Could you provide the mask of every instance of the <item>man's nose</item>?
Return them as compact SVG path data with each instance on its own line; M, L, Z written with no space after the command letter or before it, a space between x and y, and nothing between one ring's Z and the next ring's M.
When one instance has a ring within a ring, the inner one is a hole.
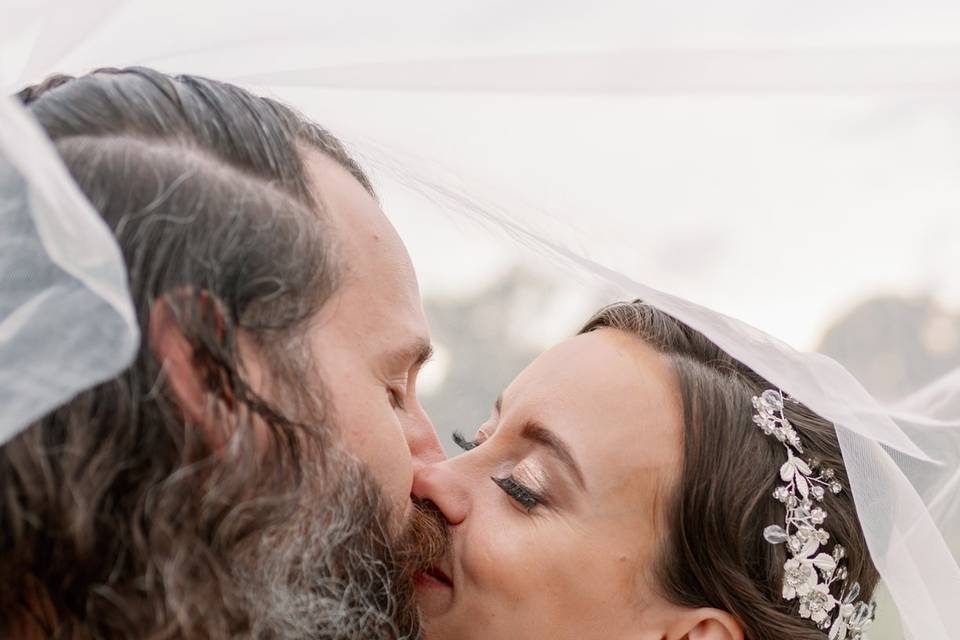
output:
M443 514L449 525L453 526L461 524L466 518L471 508L471 500L466 478L451 467L450 460L444 462L423 467L415 472L412 491L414 496L433 502Z
M447 458L444 453L437 434L429 418L421 407L404 422L404 435L409 448L415 471L427 465L443 461Z

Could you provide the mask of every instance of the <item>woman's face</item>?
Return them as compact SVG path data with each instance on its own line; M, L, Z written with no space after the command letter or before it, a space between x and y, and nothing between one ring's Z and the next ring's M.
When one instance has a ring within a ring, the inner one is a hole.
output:
M414 494L437 503L451 525L452 553L434 576L418 578L418 595L430 638L660 638L674 608L655 593L651 571L662 521L663 504L675 479L681 457L682 429L679 389L667 359L636 338L609 328L574 337L541 355L506 389L489 419L476 431L474 445L467 453L417 472Z

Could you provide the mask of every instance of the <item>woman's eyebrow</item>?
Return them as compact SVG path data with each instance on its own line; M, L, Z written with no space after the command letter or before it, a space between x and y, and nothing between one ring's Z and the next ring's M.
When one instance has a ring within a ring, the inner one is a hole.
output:
M584 476L569 446L555 433L536 421L528 421L521 432L521 437L543 446L568 469L578 485L583 491L587 491Z

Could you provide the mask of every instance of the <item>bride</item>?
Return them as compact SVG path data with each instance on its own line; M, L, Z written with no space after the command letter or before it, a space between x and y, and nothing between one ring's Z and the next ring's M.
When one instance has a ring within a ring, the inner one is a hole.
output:
M870 600L878 579L850 494L837 437L832 425L781 392L699 333L650 305L639 302L614 304L599 311L577 336L547 351L522 372L498 399L490 417L471 438L455 437L467 453L418 472L414 493L437 504L447 519L453 541L448 559L417 582L429 638L649 638L705 640L740 640L744 638L858 639L874 617Z

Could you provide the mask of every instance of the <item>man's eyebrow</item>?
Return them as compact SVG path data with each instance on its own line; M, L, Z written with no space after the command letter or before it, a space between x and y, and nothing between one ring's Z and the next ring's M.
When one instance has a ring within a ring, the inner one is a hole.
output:
M425 338L417 338L415 341L388 354L387 359L391 365L407 369L421 366L427 362L433 355L434 351L430 341Z
M546 447L557 459L567 467L582 490L586 491L585 479L580 467L576 461L569 446L558 436L552 431L535 421L529 421L521 431L521 437Z

